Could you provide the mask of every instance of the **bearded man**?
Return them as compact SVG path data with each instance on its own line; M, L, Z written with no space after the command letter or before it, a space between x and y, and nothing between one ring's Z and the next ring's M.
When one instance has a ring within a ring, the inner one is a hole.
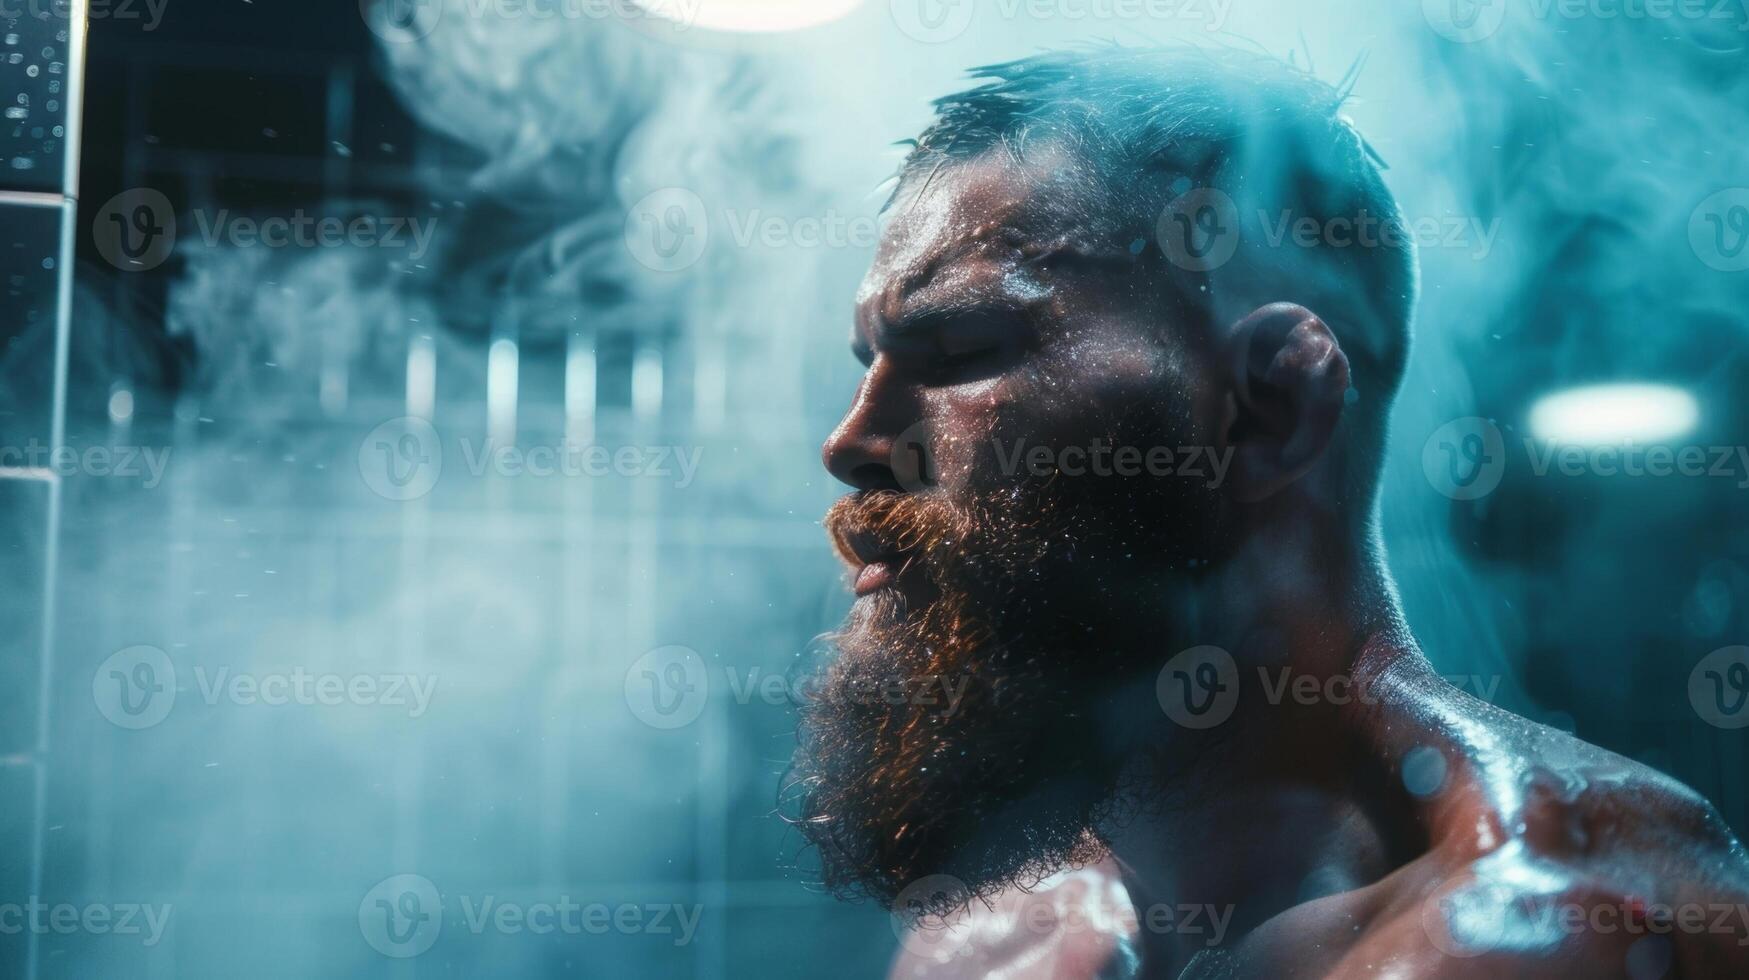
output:
M1390 403L1401 381L1417 285L1414 249L1372 150L1339 112L1344 94L1268 57L1230 51L1109 48L1038 56L976 70L977 87L943 99L901 170L875 260L857 296L852 349L868 370L823 454L829 472L855 489L825 519L859 597L805 698L787 800L831 890L871 897L919 921L894 966L894 977L1749 976L1749 874L1742 849L1706 801L1667 776L1469 697L1434 674L1403 619L1376 524L1376 492Z

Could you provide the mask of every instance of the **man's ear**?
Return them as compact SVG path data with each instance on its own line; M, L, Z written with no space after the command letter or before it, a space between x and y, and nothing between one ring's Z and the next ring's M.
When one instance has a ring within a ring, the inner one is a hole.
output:
M1227 332L1225 354L1230 369L1228 402L1219 437L1219 451L1232 453L1229 484L1240 501L1253 502L1266 498L1305 474L1329 446L1342 412L1349 383L1349 363L1329 327L1307 307L1285 302L1262 306L1231 326Z

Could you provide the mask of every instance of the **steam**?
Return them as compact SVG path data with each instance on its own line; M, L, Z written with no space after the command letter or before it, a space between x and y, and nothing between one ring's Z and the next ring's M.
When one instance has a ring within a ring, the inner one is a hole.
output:
M89 866L176 908L167 943L186 936L177 968L313 974L356 973L356 902L381 875L421 870L448 891L503 881L555 898L566 876L653 883L651 899L707 902L683 966L626 943L591 964L619 975L656 975L732 962L720 946L728 890L771 871L757 857L782 831L726 857L724 814L763 827L789 718L714 703L693 732L655 732L632 717L620 688L633 658L664 643L688 644L733 675L779 675L809 637L833 626L843 603L816 521L835 492L814 455L860 372L842 343L867 246L800 248L736 234L760 215L784 219L872 216L897 150L967 67L1093 36L1207 41L1209 19L1114 21L1001 15L1060 4L980 4L972 30L934 44L901 35L887 0L871 0L841 23L775 39L664 36L616 22L480 16L473 0L447 0L435 31L378 39L381 72L428 133L409 153L425 183L410 203L327 201L334 215L402 209L435 225L428 255L356 247L272 249L186 239L165 311L172 342L148 346L135 308L104 309L107 292L80 292L74 393L100 405L114 379L179 392L183 412L153 421L144 390L129 439L173 449L162 489L70 493L63 592L76 598L64 633L57 759L91 760L88 774L57 776L57 868ZM1643 547L1644 527L1610 530L1610 514L1565 508L1557 556L1494 564L1482 540L1490 503L1458 506L1428 488L1420 451L1433 429L1467 414L1513 419L1546 388L1618 373L1728 382L1718 352L1743 349L1742 282L1698 262L1687 234L1693 210L1709 192L1749 184L1739 149L1749 107L1743 23L1543 17L1516 3L1493 36L1459 44L1433 30L1420 5L1235 1L1221 16L1228 34L1336 76L1366 53L1350 111L1391 168L1386 177L1408 214L1500 229L1492 248L1423 248L1423 299L1384 484L1383 530L1410 618L1442 673L1515 674L1549 632L1529 603L1573 574L1612 575ZM640 397L708 405L677 438L705 448L684 498L618 482L498 485L446 498L428 511L372 497L357 471L363 431L405 411L410 347L429 353L446 427L484 429L489 344L514 340L527 405L562 405L540 373L588 375L611 340L636 346ZM419 722L350 706L325 715L201 704L193 672L293 670L438 676ZM140 642L161 646L187 674L170 720L129 742L92 713L90 676L106 655ZM702 201L711 241L686 269L655 269L627 247L627 217L650 193L681 187ZM499 975L572 972L550 946L512 940L489 949ZM1582 650L1615 649L1626 612L1571 626ZM315 896L239 912L210 906L242 888ZM455 934L418 968L466 963L467 937ZM1632 684L1633 673L1590 670L1566 692ZM1687 589L1688 555L1637 570ZM1526 549L1553 538L1532 527L1516 537ZM107 416L87 438L116 437Z

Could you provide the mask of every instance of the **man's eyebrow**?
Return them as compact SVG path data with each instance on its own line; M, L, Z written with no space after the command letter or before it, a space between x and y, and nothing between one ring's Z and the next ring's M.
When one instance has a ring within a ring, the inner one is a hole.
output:
M889 322L875 314L869 330L857 329L852 332L851 351L864 364L870 363L877 342L894 340L907 341L925 338L957 321L973 318L991 321L1017 317L1025 311L1027 304L1008 297L983 297L962 301L923 303L904 311L900 318Z

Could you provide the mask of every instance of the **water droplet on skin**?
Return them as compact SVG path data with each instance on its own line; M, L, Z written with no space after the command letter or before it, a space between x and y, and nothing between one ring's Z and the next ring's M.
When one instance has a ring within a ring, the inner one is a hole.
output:
M1637 940L1627 951L1625 964L1628 975L1635 980L1658 980L1666 975L1672 963L1673 951L1668 937L1660 935L1650 935Z
M1411 750L1405 755L1402 765L1402 778L1405 788L1413 795L1419 798L1427 798L1438 793L1446 781L1447 763L1442 753L1431 747L1422 746Z

